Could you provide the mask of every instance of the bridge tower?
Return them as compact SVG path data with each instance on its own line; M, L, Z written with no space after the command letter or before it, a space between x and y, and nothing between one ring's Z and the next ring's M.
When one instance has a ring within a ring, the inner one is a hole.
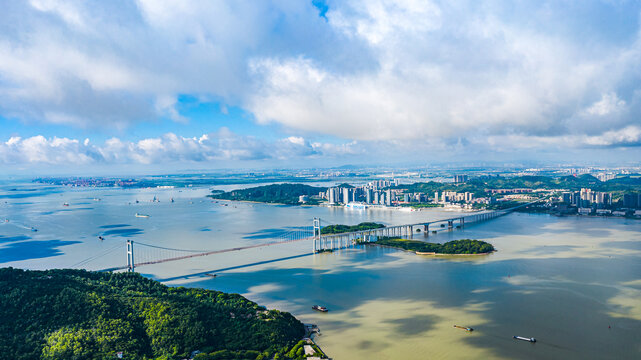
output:
M133 248L134 242L131 240L127 240L127 264L128 272L133 272L135 271L134 260L134 252Z
M319 249L321 246L321 219L316 217L315 217L313 221L314 236L313 237L313 253L317 252L317 240Z

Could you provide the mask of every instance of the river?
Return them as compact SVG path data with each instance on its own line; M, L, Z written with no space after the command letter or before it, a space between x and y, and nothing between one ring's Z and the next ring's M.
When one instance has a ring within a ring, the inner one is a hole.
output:
M136 271L172 286L189 286L239 293L265 306L291 312L302 321L318 324L323 334L315 340L333 359L424 359L428 358L515 359L574 359L597 358L641 359L641 221L611 218L567 217L515 213L490 221L431 236L427 240L441 242L469 237L492 243L498 251L487 256L438 258L373 246L352 248L330 253L311 255L311 243L300 242L139 267ZM313 217L321 217L325 223L353 224L367 220L393 225L452 217L453 213L435 209L413 212L390 210L349 210L341 208L287 206L215 201L204 197L210 189L139 189L75 188L23 183L3 183L0 189L0 265L34 269L69 267L98 254L106 255L76 266L97 269L126 264L124 240L182 249L213 250L275 241L283 233L311 225ZM534 344L512 339L513 335L537 338ZM137 246L140 257L162 256ZM313 312L313 303L329 307L329 313ZM454 328L454 324L475 328L470 333ZM134 213L149 214L150 218L135 218ZM214 279L204 273L217 273ZM150 202L155 195L161 202Z

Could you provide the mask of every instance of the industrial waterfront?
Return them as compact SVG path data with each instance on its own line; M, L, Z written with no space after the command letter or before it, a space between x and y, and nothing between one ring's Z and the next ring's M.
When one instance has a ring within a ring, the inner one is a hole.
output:
M312 243L300 242L141 267L138 272L173 286L199 287L241 294L268 307L290 312L303 322L318 324L322 334L315 340L333 359L513 358L581 359L586 358L639 358L641 349L637 341L641 322L641 221L621 218L567 217L514 213L493 220L431 235L430 242L469 238L491 242L498 251L485 256L433 258L387 248L365 246L312 255ZM314 216L334 223L353 224L368 220L393 225L416 223L452 217L452 213L436 208L412 212L392 210L363 210L307 206L288 206L233 202L220 203L205 197L210 189L148 189L74 188L28 184L10 184L0 188L0 219L9 221L0 225L0 265L34 269L69 267L100 253L106 255L76 266L97 269L125 263L125 240L130 239L169 248L212 250L271 242L286 232L312 225ZM536 345L512 339L514 335L537 338ZM328 314L311 310L313 303L328 306ZM472 327L474 332L465 332L452 327L456 324ZM149 214L148 218L135 217L136 213Z

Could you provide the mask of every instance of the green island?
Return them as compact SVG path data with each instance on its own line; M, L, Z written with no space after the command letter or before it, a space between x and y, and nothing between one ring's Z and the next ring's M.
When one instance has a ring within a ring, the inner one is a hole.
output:
M336 224L338 225L328 225L321 228L321 234L325 235L342 233L359 231L366 230L376 229L385 227L385 225L379 223L371 222L363 222L356 225L349 226L351 225Z
M176 359L193 358L199 360L230 359L285 359L305 334L304 325L289 313L267 309L239 295L195 288L169 287L135 273L113 273L66 269L62 270L32 271L9 268L0 268L0 334L0 357L9 356L14 359L113 359L121 352L124 359ZM293 358L299 358L297 349Z
M321 192L325 192L327 189L322 187L318 187L302 184L283 183L285 184L275 184L242 189L219 193L214 193L208 196L215 199L242 201L248 201L294 205L300 204L299 197L303 195L308 196L317 195ZM311 198L305 203L311 205L318 204L318 201Z
M482 241L469 239L455 240L441 244L437 243L430 243L422 241L410 240L398 238L391 238L385 237L367 244L373 244L393 247L415 252L420 253L449 254L463 255L466 254L484 254L493 252L495 250L492 244Z

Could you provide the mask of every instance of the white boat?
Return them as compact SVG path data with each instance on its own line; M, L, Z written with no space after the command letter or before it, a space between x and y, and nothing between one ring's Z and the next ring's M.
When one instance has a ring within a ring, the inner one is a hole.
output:
M150 216L146 214L144 214L136 213L135 215L136 217L145 218L149 218Z
M356 209L358 210L367 209L369 206L365 204L355 202L351 202L345 205L345 207L349 209Z
M531 338L524 337L518 336L513 336L514 339L525 341L533 343L537 342L536 341L536 339L531 337Z

